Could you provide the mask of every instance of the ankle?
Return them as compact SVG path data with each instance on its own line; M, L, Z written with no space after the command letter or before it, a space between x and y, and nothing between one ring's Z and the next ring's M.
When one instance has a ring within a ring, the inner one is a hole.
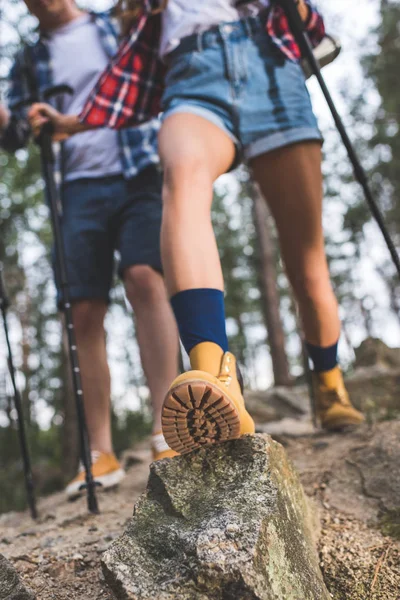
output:
M224 350L217 344L213 342L201 342L192 348L189 355L190 359L190 363L193 370L199 370L207 372L216 377L220 374L221 365L224 354Z
M152 436L155 436L160 434L161 432L162 434L162 429L161 416L160 419L154 420L153 425L152 432Z
M307 341L306 343L307 351L316 372L319 373L332 371L338 366L338 341L329 346L325 346L315 345Z
M335 389L343 384L343 377L342 372L338 364L334 368L327 371L315 372L315 376L319 384L329 389Z
M93 444L92 442L91 447L91 453L94 454L101 454L110 455L114 454L114 452L112 446L108 445L98 444Z

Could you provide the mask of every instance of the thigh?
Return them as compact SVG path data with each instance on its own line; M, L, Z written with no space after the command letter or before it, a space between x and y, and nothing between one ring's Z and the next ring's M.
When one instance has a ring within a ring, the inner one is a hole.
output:
M283 256L292 283L317 269L326 266L322 225L322 194L321 149L319 142L307 142L286 147L258 157L251 162L254 175L269 205L276 222Z
M125 187L126 199L123 208L118 214L115 226L118 232L117 237L116 247L120 254L119 274L123 278L124 270L131 266L140 264L150 266L161 273L160 233L162 216L162 201L161 197L162 187L162 174L156 166L149 166L136 177L127 182Z
M70 182L64 185L62 193L63 212L61 220L61 227L65 250L69 290L72 300L87 299L96 299L108 301L112 277L113 261L113 250L114 242L111 235L109 224L110 206L113 202L114 194L118 192L115 185L116 181L109 182L104 179L87 179ZM56 282L59 289L59 280L56 267Z
M234 143L227 133L215 124L200 116L188 113L177 113L170 116L163 122L159 136L159 149L161 161L165 172L166 183L175 185L195 183L199 180L208 180L212 184L219 176L227 171L234 161L236 152Z
M208 32L208 36L213 37L213 43L199 51L171 53L167 58L168 65L165 82L165 89L162 100L163 120L169 120L168 135L177 121L169 121L170 117L174 115L182 115L184 127L192 125L185 120L185 116L196 115L203 118L203 122L215 125L237 146L237 160L241 152L241 148L236 135L234 102L232 96L230 83L226 70L226 59L224 49L224 45L217 35Z

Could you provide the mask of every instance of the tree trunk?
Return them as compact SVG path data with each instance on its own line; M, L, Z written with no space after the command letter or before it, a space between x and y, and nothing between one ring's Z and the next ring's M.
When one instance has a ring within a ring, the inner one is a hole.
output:
M254 184L253 203L254 222L257 234L259 250L259 279L262 298L262 309L268 334L268 338L272 360L275 385L291 385L291 379L285 347L285 339L280 310L279 294L277 288L277 274L275 264L274 244L270 226L270 215L267 205L258 188Z
M62 347L63 379L63 415L64 419L63 426L62 452L63 471L67 479L71 479L76 474L79 458L80 451L79 440L77 415L76 411L75 400L69 357L67 335L64 326L62 329Z

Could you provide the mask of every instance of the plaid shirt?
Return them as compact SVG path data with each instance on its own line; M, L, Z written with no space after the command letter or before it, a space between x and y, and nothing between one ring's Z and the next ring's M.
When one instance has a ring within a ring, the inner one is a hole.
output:
M162 0L142 0L140 11L130 35L121 45L117 54L100 78L90 95L80 116L81 122L97 127L105 126L117 129L130 125L146 122L159 113L164 84L165 67L159 56L159 46L161 30L161 6L166 5ZM267 32L275 44L290 60L297 61L301 58L301 52L291 33L286 16L278 5L270 8L266 25ZM323 39L325 32L323 19L309 0L305 0L310 9L310 15L305 25L311 42L315 47ZM246 4L242 0L237 3Z
M157 134L159 127L159 121L154 119L137 127L131 127L118 132L122 168L124 176L128 179L133 177L150 164L155 164L159 162L157 147ZM30 46L32 61L35 71L38 88L42 91L53 85L52 64L45 34L42 34L36 42ZM13 110L10 124L1 137L0 143L3 148L12 152L26 145L30 136L30 128L26 119L27 109ZM17 103L29 100L30 94L28 81L25 73L26 69L24 58L24 52L20 52L17 56L9 77L10 85L8 96L8 102L11 107ZM119 43L119 30L116 23L111 17L109 13L90 13L98 29L102 45L107 55L111 59L116 55ZM57 156L55 173L58 183L62 177L62 166L61 153L56 151Z

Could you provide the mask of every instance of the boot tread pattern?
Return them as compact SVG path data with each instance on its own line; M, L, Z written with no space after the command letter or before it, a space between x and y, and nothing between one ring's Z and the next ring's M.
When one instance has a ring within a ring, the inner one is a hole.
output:
M232 401L215 385L196 380L179 384L170 391L164 403L162 418L163 432L167 443L172 449L181 454L190 452L198 448L219 442L238 438L240 434L240 421L238 412Z

